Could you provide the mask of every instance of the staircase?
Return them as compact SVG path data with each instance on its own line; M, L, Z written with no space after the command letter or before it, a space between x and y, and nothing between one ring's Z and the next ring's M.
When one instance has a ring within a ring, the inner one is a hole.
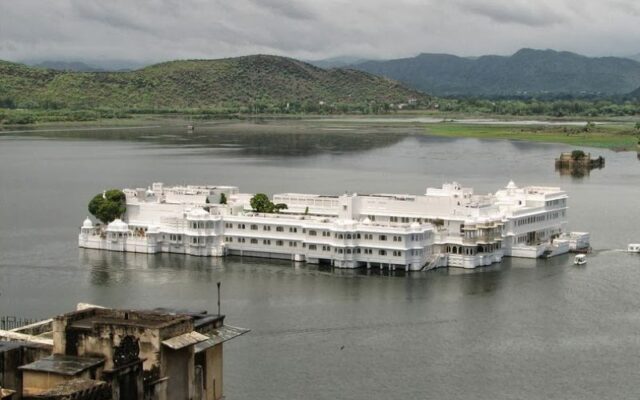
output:
M440 253L433 256L432 260L424 266L421 270L424 271L430 270L442 266L442 261L446 259L446 254L444 254Z

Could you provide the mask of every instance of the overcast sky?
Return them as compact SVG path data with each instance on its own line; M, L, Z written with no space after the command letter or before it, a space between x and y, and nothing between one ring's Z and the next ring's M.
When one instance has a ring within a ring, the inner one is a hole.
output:
M305 59L318 59L344 55L368 58L392 58L410 56L423 52L443 52L461 55L510 54L523 47L567 50L589 55L628 55L640 53L640 0L310 0L291 1L283 0L0 0L0 59L18 61L27 59L82 60L118 59L145 62L189 58L217 58L258 53L278 54Z

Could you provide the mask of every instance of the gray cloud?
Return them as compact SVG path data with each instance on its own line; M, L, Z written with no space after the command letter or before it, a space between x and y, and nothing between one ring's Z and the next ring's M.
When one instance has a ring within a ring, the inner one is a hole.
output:
M542 27L567 21L565 17L557 12L556 8L545 4L544 2L537 2L517 0L507 1L488 1L466 1L458 3L461 9L476 14L487 17L495 22L502 23L519 24L534 27Z
M181 58L217 58L256 53L267 53L309 59L346 55L361 57L384 58L411 56L421 52L445 52L463 55L510 54L522 47L562 49L592 55L619 55L640 53L640 46L635 38L640 37L640 13L635 0L615 0L610 3L599 0L396 0L391 4L385 0L122 0L0 0L0 59L17 60L31 59L92 60L114 59L150 62Z

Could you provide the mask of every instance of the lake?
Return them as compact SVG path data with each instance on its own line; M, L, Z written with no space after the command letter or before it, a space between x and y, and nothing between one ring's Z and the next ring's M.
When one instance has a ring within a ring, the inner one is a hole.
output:
M419 123L315 121L276 121L220 122L200 127L192 135L177 127L103 131L0 133L0 314L39 318L71 310L79 301L130 308L171 307L216 310L216 282L222 281L222 310L229 324L250 328L252 332L225 345L225 391L228 399L390 399L592 399L637 397L640 359L640 256L623 252L629 242L640 242L640 162L635 153L583 148L606 158L606 167L579 178L554 171L554 159L569 146L521 142L442 138L423 135L425 127ZM242 191L272 193L291 191L337 194L352 192L424 193L425 189L453 179L483 194L504 187L512 178L519 185L558 185L569 193L569 229L591 231L593 251L586 266L574 267L571 254L547 260L507 259L500 264L476 270L443 269L418 273L339 270L280 261L233 257L219 259L164 255L153 256L80 250L77 246L78 228L87 214L87 202L104 188L143 187L160 180L166 184L237 184Z

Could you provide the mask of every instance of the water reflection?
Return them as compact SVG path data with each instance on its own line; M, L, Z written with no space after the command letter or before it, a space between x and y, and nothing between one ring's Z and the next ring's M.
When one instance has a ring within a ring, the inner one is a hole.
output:
M126 253L83 249L79 249L79 262L90 270L90 283L97 286L109 286L129 283L132 274L138 275L144 272L146 281L150 283L169 283L178 274L186 274L187 277L197 275L196 279L206 282L213 282L212 273L223 270L223 259L214 257L195 257L178 254L152 254Z
M600 170L605 166L587 166L578 164L568 165L560 165L556 164L555 169L557 173L561 176L570 176L574 178L582 178L590 176L591 170L596 169Z
M217 149L236 152L241 155L264 156L304 156L328 153L358 152L394 145L411 133L422 132L419 128L377 126L372 124L360 124L356 127L345 127L338 122L298 121L228 121L211 125L199 126L195 132L188 132L181 126L150 127L141 129L129 129L87 130L75 129L65 131L31 130L4 132L0 131L0 136L14 136L27 137L146 142L154 145Z

